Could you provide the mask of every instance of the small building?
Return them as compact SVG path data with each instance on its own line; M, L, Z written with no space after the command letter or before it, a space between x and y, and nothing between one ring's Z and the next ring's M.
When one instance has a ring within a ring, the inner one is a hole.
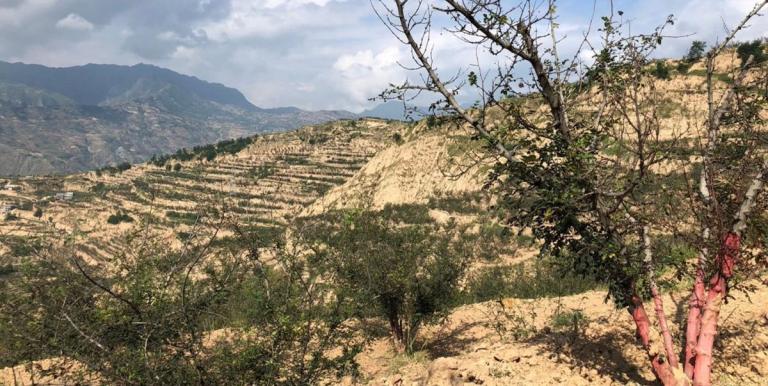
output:
M55 199L61 201L70 201L74 198L74 193L72 192L59 192L61 193L56 193L54 196Z
M20 191L22 190L22 186L13 184L5 184L3 188L4 190L15 191Z
M15 209L16 209L16 205L10 203L6 203L2 202L4 203L0 203L0 214L5 214L9 213Z

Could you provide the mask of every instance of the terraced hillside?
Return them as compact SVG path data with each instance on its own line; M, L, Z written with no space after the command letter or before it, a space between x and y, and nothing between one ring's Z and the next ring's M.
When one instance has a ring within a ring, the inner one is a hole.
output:
M96 260L108 259L120 255L127 237L140 226L149 226L167 238L169 245L178 246L191 236L216 230L222 239L228 234L219 227L226 220L252 229L267 230L278 228L302 209L331 189L343 184L380 151L393 143L392 133L404 129L404 124L372 119L351 121L340 121L319 126L311 126L292 132L259 136L228 145L227 151L221 151L225 146L208 146L166 157L142 165L128 166L63 177L33 177L0 182L0 187L10 183L9 189L0 191L0 199L6 212L0 216L0 254L19 257L32 254L36 245L52 235L62 236L73 243L81 254ZM35 241L21 239L32 235Z

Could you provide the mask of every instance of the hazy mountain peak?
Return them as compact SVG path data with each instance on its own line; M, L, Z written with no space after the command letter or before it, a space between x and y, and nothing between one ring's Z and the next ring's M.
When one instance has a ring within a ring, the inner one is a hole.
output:
M61 94L70 98L80 105L98 105L131 89L137 82L151 79L156 82L169 84L201 98L218 103L249 109L256 108L238 90L216 83L206 82L195 77L181 74L159 67L142 63L131 66L104 64L89 64L80 66L56 68L20 63L0 62L0 80L23 84L33 87Z
M355 116L351 113L340 111L309 112L294 107L261 109L251 104L238 90L152 65L140 63L132 66L97 64L60 68L0 61L0 131L3 135L2 142L10 150L0 153L0 175L63 173L86 170L121 162L141 162L156 154L172 152L180 149L258 133L292 129L305 125Z

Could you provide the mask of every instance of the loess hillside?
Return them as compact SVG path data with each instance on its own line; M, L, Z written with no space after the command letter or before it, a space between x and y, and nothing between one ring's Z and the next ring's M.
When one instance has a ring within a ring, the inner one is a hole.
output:
M333 188L346 182L375 155L391 142L391 130L397 130L402 124L372 119L343 121L317 126L312 126L291 132L253 137L248 146L234 154L223 154L210 161L198 154L191 160L167 159L164 165L149 163L134 166L124 171L115 168L63 177L34 177L6 180L7 184L17 185L19 190L0 190L0 200L7 209L14 208L0 223L1 253L20 257L33 251L22 246L66 236L74 239L80 253L96 260L109 259L119 255L125 234L146 224L166 236L171 245L180 246L186 235L195 232L206 232L215 226L213 219L222 219L256 228L277 228L282 226L299 211Z

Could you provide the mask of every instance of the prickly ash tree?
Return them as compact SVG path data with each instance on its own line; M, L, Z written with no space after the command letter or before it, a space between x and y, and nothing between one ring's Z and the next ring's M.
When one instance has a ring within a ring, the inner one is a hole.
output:
M566 269L604 279L616 304L628 309L655 375L665 385L710 385L719 313L735 270L739 268L744 235L768 172L768 160L760 141L747 139L762 127L760 97L746 82L760 77L746 61L716 103L715 60L768 2L761 0L723 42L711 49L707 57L707 110L705 139L676 134L669 140L660 135L664 125L660 117L666 99L647 70L653 62L648 58L663 39L663 26L648 35L628 35L622 32L622 11L602 18L598 43L587 33L569 59L562 59L558 44L555 0L540 2L525 0L512 6L502 0L376 0L373 5L382 21L411 52L414 65L406 68L420 72L419 82L407 81L382 93L381 98L407 100L415 95L433 93L439 98L430 110L454 116L499 159L488 182L497 189L511 225L530 228L542 242L542 251L557 257ZM656 265L654 236L665 226L658 221L660 210L667 210L699 231L697 247L700 251L695 265L683 351L679 354L664 309L664 302L657 280L666 267ZM431 32L436 28L433 17L445 17L440 24L464 42L477 48L477 62L469 64L463 75L443 79L434 59ZM693 189L670 190L668 166L683 169L686 183L697 173L699 192L688 212L681 208ZM675 147L689 139L706 145L693 157L675 158ZM469 90L479 97L472 110L462 107L456 96ZM579 60L582 49L595 52L592 64ZM645 309L644 298L652 300L655 324ZM480 63L496 63L489 68Z

